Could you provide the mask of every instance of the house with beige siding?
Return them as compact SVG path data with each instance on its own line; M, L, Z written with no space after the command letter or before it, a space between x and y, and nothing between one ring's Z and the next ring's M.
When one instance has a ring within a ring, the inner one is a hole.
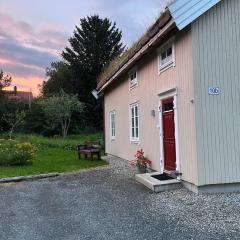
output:
M240 190L240 82L240 0L175 0L166 9L141 39L106 68L99 78L97 90L104 98L105 146L107 153L128 160L133 160L135 151L142 148L152 162L152 169L159 172L174 173L180 178L184 186L196 192L201 191L210 192L233 191Z

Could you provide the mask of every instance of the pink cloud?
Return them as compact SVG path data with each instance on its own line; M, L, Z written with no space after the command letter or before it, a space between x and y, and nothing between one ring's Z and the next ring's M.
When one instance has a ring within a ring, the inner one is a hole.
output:
M68 37L66 33L49 28L46 27L41 29L35 29L29 24L25 22L21 21L17 21L11 17L5 14L0 12L0 23L1 21L0 30L0 34L4 37L10 38L19 41L22 45L46 51L50 53L54 53L56 54L66 46Z
M4 13L0 12L0 46L1 44L0 53L0 71L2 68L5 73L10 74L13 78L13 85L16 85L21 88L32 88L35 95L38 93L38 85L41 84L45 77L45 69L52 61L56 61L60 59L60 53L67 44L68 37L64 32L55 30L49 26L39 28L35 28L26 22L18 21Z

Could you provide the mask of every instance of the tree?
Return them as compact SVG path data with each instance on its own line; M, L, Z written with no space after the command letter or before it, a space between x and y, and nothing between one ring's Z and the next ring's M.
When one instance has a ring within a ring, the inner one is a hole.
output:
M0 91L1 91L5 88L11 85L12 79L9 75L4 75L3 71L1 69L0 74Z
M69 95L62 90L61 89L60 94L53 96L45 98L44 98L40 101L40 105L41 105L43 110L49 121L50 122L54 125L54 124L58 125L58 123L61 127L62 135L64 138L67 136L73 113L74 112L82 112L83 108L84 105L80 102L79 101L77 95Z
M3 119L10 127L9 134L9 138L12 139L12 135L16 127L23 122L23 121L26 116L26 112L23 110L17 110L13 112L8 112L3 114Z
M2 91L3 91L3 89L11 85L12 79L9 75L4 75L3 71L1 69L0 74L0 115L2 115L4 110L5 110L5 103L7 99L5 97Z
M3 93L3 89L11 85L12 79L9 75L4 75L3 71L1 69L0 74L0 131L4 130L4 126L3 115L6 111L6 106L8 102L8 100Z
M73 93L74 91L74 84L70 81L72 81L72 73L69 67L65 62L61 61L57 62L55 62L51 63L51 66L46 69L46 76L48 77L48 81L44 81L41 87L41 91L43 96L50 96L60 92L61 88L62 90L63 88L66 93Z
M70 47L66 47L62 54L63 58L69 66L72 71L72 79L70 83L73 85L73 92L78 94L80 101L86 103L86 110L88 118L88 124L92 125L97 128L101 128L102 104L99 100L95 100L91 94L91 91L96 88L97 78L105 66L118 55L121 54L124 49L122 42L121 44L122 32L116 28L116 23L111 23L108 18L101 19L98 15L80 19L80 27L76 26L73 36L69 39Z
M25 120L21 130L25 133L34 133L41 134L45 136L50 136L56 134L58 129L57 128L53 129L51 125L47 122L47 119L43 110L39 103L40 99L38 98L39 99L34 99L31 104L31 109L28 111L27 112Z

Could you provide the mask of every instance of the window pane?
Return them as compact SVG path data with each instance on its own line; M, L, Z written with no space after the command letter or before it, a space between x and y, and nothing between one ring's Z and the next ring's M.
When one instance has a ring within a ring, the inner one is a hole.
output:
M136 117L135 120L136 125L134 126L138 127L138 117Z
M169 111L173 110L173 103L171 102L169 103L164 104L164 107L163 111L166 112L164 111Z
M162 53L161 54L161 59L163 60L167 57L166 52L166 51Z
M171 55L167 57L166 60L168 62L172 61L173 57L172 55Z
M171 63L173 60L173 46L169 46L171 47L168 47L161 53L160 58L160 64L161 66L166 65L169 63Z
M136 136L134 137L138 138L139 134L139 130L140 129L136 128Z
M135 136L134 132L134 128L132 128L132 135L133 139Z
M132 127L134 127L135 126L134 119L133 117L132 119Z
M138 106L135 106L135 116L138 116Z
M131 111L131 116L134 117L134 108L132 106Z
M130 75L130 79L132 82L135 78L136 80L136 72L135 72Z
M172 47L170 47L167 51L167 57L171 56L172 54Z
M167 63L168 63L168 59L166 58L161 61L161 65L163 65Z

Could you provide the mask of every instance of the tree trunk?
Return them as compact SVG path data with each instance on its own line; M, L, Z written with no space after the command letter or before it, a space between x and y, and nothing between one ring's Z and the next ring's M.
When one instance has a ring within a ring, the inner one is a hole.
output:
M63 138L66 138L67 134L66 128L67 128L66 120L65 119L63 126Z
M65 138L64 128L64 124L65 123L61 122L62 132L62 137Z
M9 133L9 139L11 140L12 139L12 135L14 130L14 126L12 126Z

